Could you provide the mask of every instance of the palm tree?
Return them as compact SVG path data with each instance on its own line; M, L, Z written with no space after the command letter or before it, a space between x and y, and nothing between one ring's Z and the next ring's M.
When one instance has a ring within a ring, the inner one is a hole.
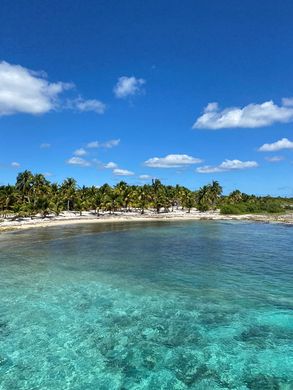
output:
M155 208L157 213L159 213L161 209L161 208L166 206L166 196L165 187L164 187L159 179L155 179L152 183L152 202Z
M112 190L111 192L103 194L102 201L102 207L105 211L109 211L110 213L111 214L121 207L123 202L123 200L119 193L116 191Z
M68 178L66 179L65 179L61 186L61 190L63 194L63 197L67 204L67 211L68 211L73 207L74 199L77 188L77 183L75 179L73 178Z
M191 210L194 206L195 208L195 194L190 191L189 191L184 199L183 207L187 208L188 211L186 212L190 213Z
M218 181L212 181L212 185L210 187L211 199L213 208L215 208L217 204L217 202L222 193L223 190Z
M123 198L123 206L126 211L128 210L129 205L131 201L132 191L133 191L131 187L125 182L124 181L120 181L114 188L114 189L121 198L122 200Z
M28 201L26 202L30 203L30 198L31 192L33 185L33 181L34 177L31 171L26 170L23 172L18 174L17 178L16 179L16 183L15 187L21 194L23 202L24 201Z
M58 184L56 183L52 183L49 188L49 209L57 216L60 214L63 209L64 205L64 200L62 196L61 190Z
M228 198L230 203L237 203L241 201L242 201L242 194L239 190L235 190L229 194Z
M205 185L199 189L196 195L197 201L197 208L201 211L205 211L209 210L211 204L210 193L210 185Z
M136 204L138 208L140 208L141 215L142 214L144 214L145 210L147 207L149 203L151 198L150 195L149 186L147 185L145 185L141 187L138 187L135 193L136 199Z
M1 186L0 189L0 208L2 212L2 215L5 219L7 216L7 214L13 211L13 205L19 200L18 198L18 194L15 188L15 186L8 185L6 186Z

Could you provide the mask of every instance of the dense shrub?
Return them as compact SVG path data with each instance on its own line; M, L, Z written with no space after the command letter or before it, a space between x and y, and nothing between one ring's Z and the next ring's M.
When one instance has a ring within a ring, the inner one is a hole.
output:
M262 210L263 211L270 213L280 213L284 211L283 208L279 202L274 201L270 201L268 202L267 202L263 205Z
M236 214L261 213L279 213L284 211L282 206L279 201L269 200L254 200L256 201L241 202L234 204L225 204L220 207L221 214Z
M230 204L226 204L222 206L221 205L220 210L221 214L232 214L237 215L242 214L244 213L243 208L239 204L235 205Z

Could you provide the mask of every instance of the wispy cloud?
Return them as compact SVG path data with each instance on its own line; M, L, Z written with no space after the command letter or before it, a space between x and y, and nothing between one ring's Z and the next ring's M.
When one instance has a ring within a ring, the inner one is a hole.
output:
M152 179L152 176L145 174L141 174L143 175L139 175L139 179L145 181L143 180L148 180Z
M271 152L278 151L284 149L293 149L293 142L289 140L286 138L282 138L282 139L270 144L268 143L263 144L258 150L258 151L263 152Z
M112 139L114 140L110 140L103 143L101 143L100 147L107 148L112 148L119 145L120 141L120 139Z
M97 141L91 141L93 142L89 142L86 146L88 148L98 148L99 146L99 142Z
M11 165L11 167L16 168L18 168L22 165L20 163L16 162L12 162Z
M284 123L293 121L293 98L284 98L280 106L276 104L271 100L260 104L250 104L242 108L238 107L232 107L221 110L216 102L207 105L202 116L197 119L193 126L194 129L210 129L214 130L226 128L254 128L268 126L277 123Z
M133 176L134 174L134 172L124 169L116 168L113 170L113 174L117 176Z
M80 166L85 167L87 167L91 165L92 164L88 161L80 157L71 157L71 158L67 160L67 164Z
M270 162L274 163L279 162L285 159L283 158L285 157L279 156L273 156L271 157L266 157L265 159L269 162Z
M201 163L204 160L184 154L171 154L164 157L155 157L151 158L144 162L144 165L149 167L156 168L175 168L182 167L190 165L197 164Z
M230 160L226 159L226 160L217 166L206 166L198 167L196 171L199 173L213 173L229 171L237 170L241 170L245 169L258 167L258 163L254 161L250 161Z
M43 149L47 149L51 147L51 144L47 143L42 143L41 145L40 143L40 148Z
M135 95L141 93L142 91L141 87L145 84L145 80L141 78L137 78L133 76L129 77L125 76L123 76L118 79L118 81L113 90L116 97L119 98L126 98L126 97Z
M90 142L85 146L88 148L112 148L119 145L120 141L120 139L114 139L112 140L111 140L103 142L95 141Z
M87 152L84 148L80 148L76 150L75 150L73 154L76 156L81 156L79 157L84 156L88 153Z
M109 162L105 164L104 167L104 168L109 169L114 169L118 167L119 166L115 163L113 162Z
M74 108L81 112L90 112L90 111L94 112L98 114L102 114L105 112L106 108L106 104L105 104L99 100L95 99L86 100L80 97L74 100L73 100L68 103L70 108Z
M293 99L292 97L290 98L283 98L282 100L282 104L285 106L293 106Z

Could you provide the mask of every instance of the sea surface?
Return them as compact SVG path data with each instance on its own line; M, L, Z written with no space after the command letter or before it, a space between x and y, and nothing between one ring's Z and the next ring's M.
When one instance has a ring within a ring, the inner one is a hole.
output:
M176 222L159 222L92 224L34 229L0 235L0 389L14 390L64 390L189 389L261 389L293 389L293 227L257 223L198 221Z

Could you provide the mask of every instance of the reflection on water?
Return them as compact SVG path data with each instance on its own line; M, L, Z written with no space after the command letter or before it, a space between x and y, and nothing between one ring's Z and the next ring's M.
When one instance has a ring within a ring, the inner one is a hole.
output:
M293 385L293 323L291 315L293 306L292 287L293 274L292 257L292 229L282 226L232 222L188 222L122 223L96 224L44 228L0 235L0 300L0 389L250 389L291 389Z

